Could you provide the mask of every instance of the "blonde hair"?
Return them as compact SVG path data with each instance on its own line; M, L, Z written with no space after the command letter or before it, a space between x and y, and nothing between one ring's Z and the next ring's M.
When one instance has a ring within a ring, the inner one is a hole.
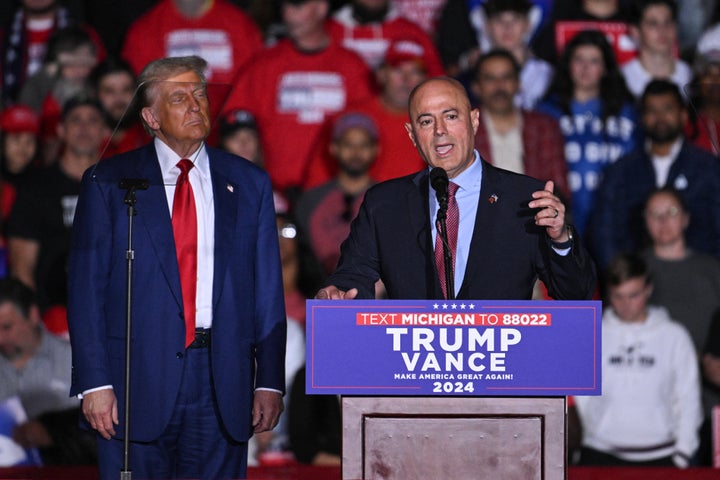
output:
M162 58L149 63L142 71L138 78L138 92L140 103L140 110L145 107L151 106L156 99L157 91L157 86L159 83L177 75L187 72L191 72L195 73L203 84L207 82L205 74L205 70L207 66L207 61L201 57L193 55L194 56L172 57ZM154 136L154 132L149 127L143 118L141 117L143 125L147 133Z

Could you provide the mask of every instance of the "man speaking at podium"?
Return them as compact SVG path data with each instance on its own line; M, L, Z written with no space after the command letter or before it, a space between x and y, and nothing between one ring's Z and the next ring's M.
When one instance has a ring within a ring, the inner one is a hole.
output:
M553 298L563 300L591 299L596 281L594 264L571 226L566 223L566 208L553 191L553 184L496 168L481 159L473 145L479 122L479 111L471 108L466 92L460 83L450 78L440 77L427 80L416 87L409 98L409 123L405 125L410 138L429 168L412 175L380 183L368 191L349 236L342 245L338 267L317 295L316 299L373 299L376 280L382 280L390 299L531 299L535 280L542 280ZM445 218L445 226L436 221L439 209Z
M98 432L98 454L101 479L116 479L122 474L125 431L118 419L123 418L127 260L129 222L126 192L119 184L147 182L138 188L133 232L132 358L130 404L129 450L130 472L143 479L195 478L214 479L245 478L249 435L274 428L282 410L286 326L276 223L268 174L246 160L204 145L210 129L209 99L204 74L207 62L195 56L166 58L149 63L140 75L143 124L155 138L146 147L101 161L84 175L75 218L69 269L69 319L73 356L72 395L83 394L82 412L90 427Z

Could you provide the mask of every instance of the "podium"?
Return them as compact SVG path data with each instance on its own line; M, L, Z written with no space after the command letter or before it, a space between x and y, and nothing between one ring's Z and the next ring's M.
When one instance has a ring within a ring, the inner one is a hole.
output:
M601 306L599 302L511 301L309 301L307 305L307 394L341 394L343 479L522 479L566 479L566 395L600 395Z

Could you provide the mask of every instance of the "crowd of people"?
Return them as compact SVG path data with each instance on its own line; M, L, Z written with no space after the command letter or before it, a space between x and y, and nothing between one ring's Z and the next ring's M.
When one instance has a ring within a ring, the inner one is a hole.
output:
M720 2L705 0L283 0L272 1L140 0L119 3L48 0L4 1L0 31L0 279L0 395L20 397L30 420L13 435L20 445L39 448L46 463L93 462L93 443L76 429L79 401L58 394L70 384L70 348L67 342L67 265L82 174L97 163L150 143L151 133L141 121L138 76L148 63L159 58L196 55L205 59L212 128L206 143L248 159L268 173L273 187L287 321L285 414L274 431L254 436L249 463L297 461L318 464L340 464L339 407L335 397L312 398L305 395L304 346L305 304L336 270L341 249L369 189L380 182L414 173L427 166L407 106L414 88L426 79L445 75L457 80L478 112L474 148L493 166L552 182L554 192L568 208L565 214L597 265L599 287L594 295L606 301L603 323L603 396L571 400L571 461L582 464L710 465L711 461L711 410L720 400ZM378 281L367 288L379 299L398 287ZM534 298L548 298L553 286L537 283ZM396 239L393 252L404 248Z

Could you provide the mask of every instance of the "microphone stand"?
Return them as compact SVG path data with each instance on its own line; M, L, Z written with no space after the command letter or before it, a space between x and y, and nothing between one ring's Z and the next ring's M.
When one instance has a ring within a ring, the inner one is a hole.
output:
M448 204L446 199L444 202L440 202L440 207L437 212L436 223L437 229L443 245L443 257L445 269L445 275L446 295L448 300L455 300L454 287L454 275L452 264L452 252L449 245L447 233L446 221Z
M125 360L125 369L124 418L123 465L120 475L120 480L132 480L132 473L129 466L129 444L130 396L131 350L132 315L132 276L135 253L133 247L133 218L136 214L136 190L147 190L149 181L142 179L122 179L119 183L119 188L126 190L124 202L128 207L127 211L128 219L128 246L126 252L126 325Z

